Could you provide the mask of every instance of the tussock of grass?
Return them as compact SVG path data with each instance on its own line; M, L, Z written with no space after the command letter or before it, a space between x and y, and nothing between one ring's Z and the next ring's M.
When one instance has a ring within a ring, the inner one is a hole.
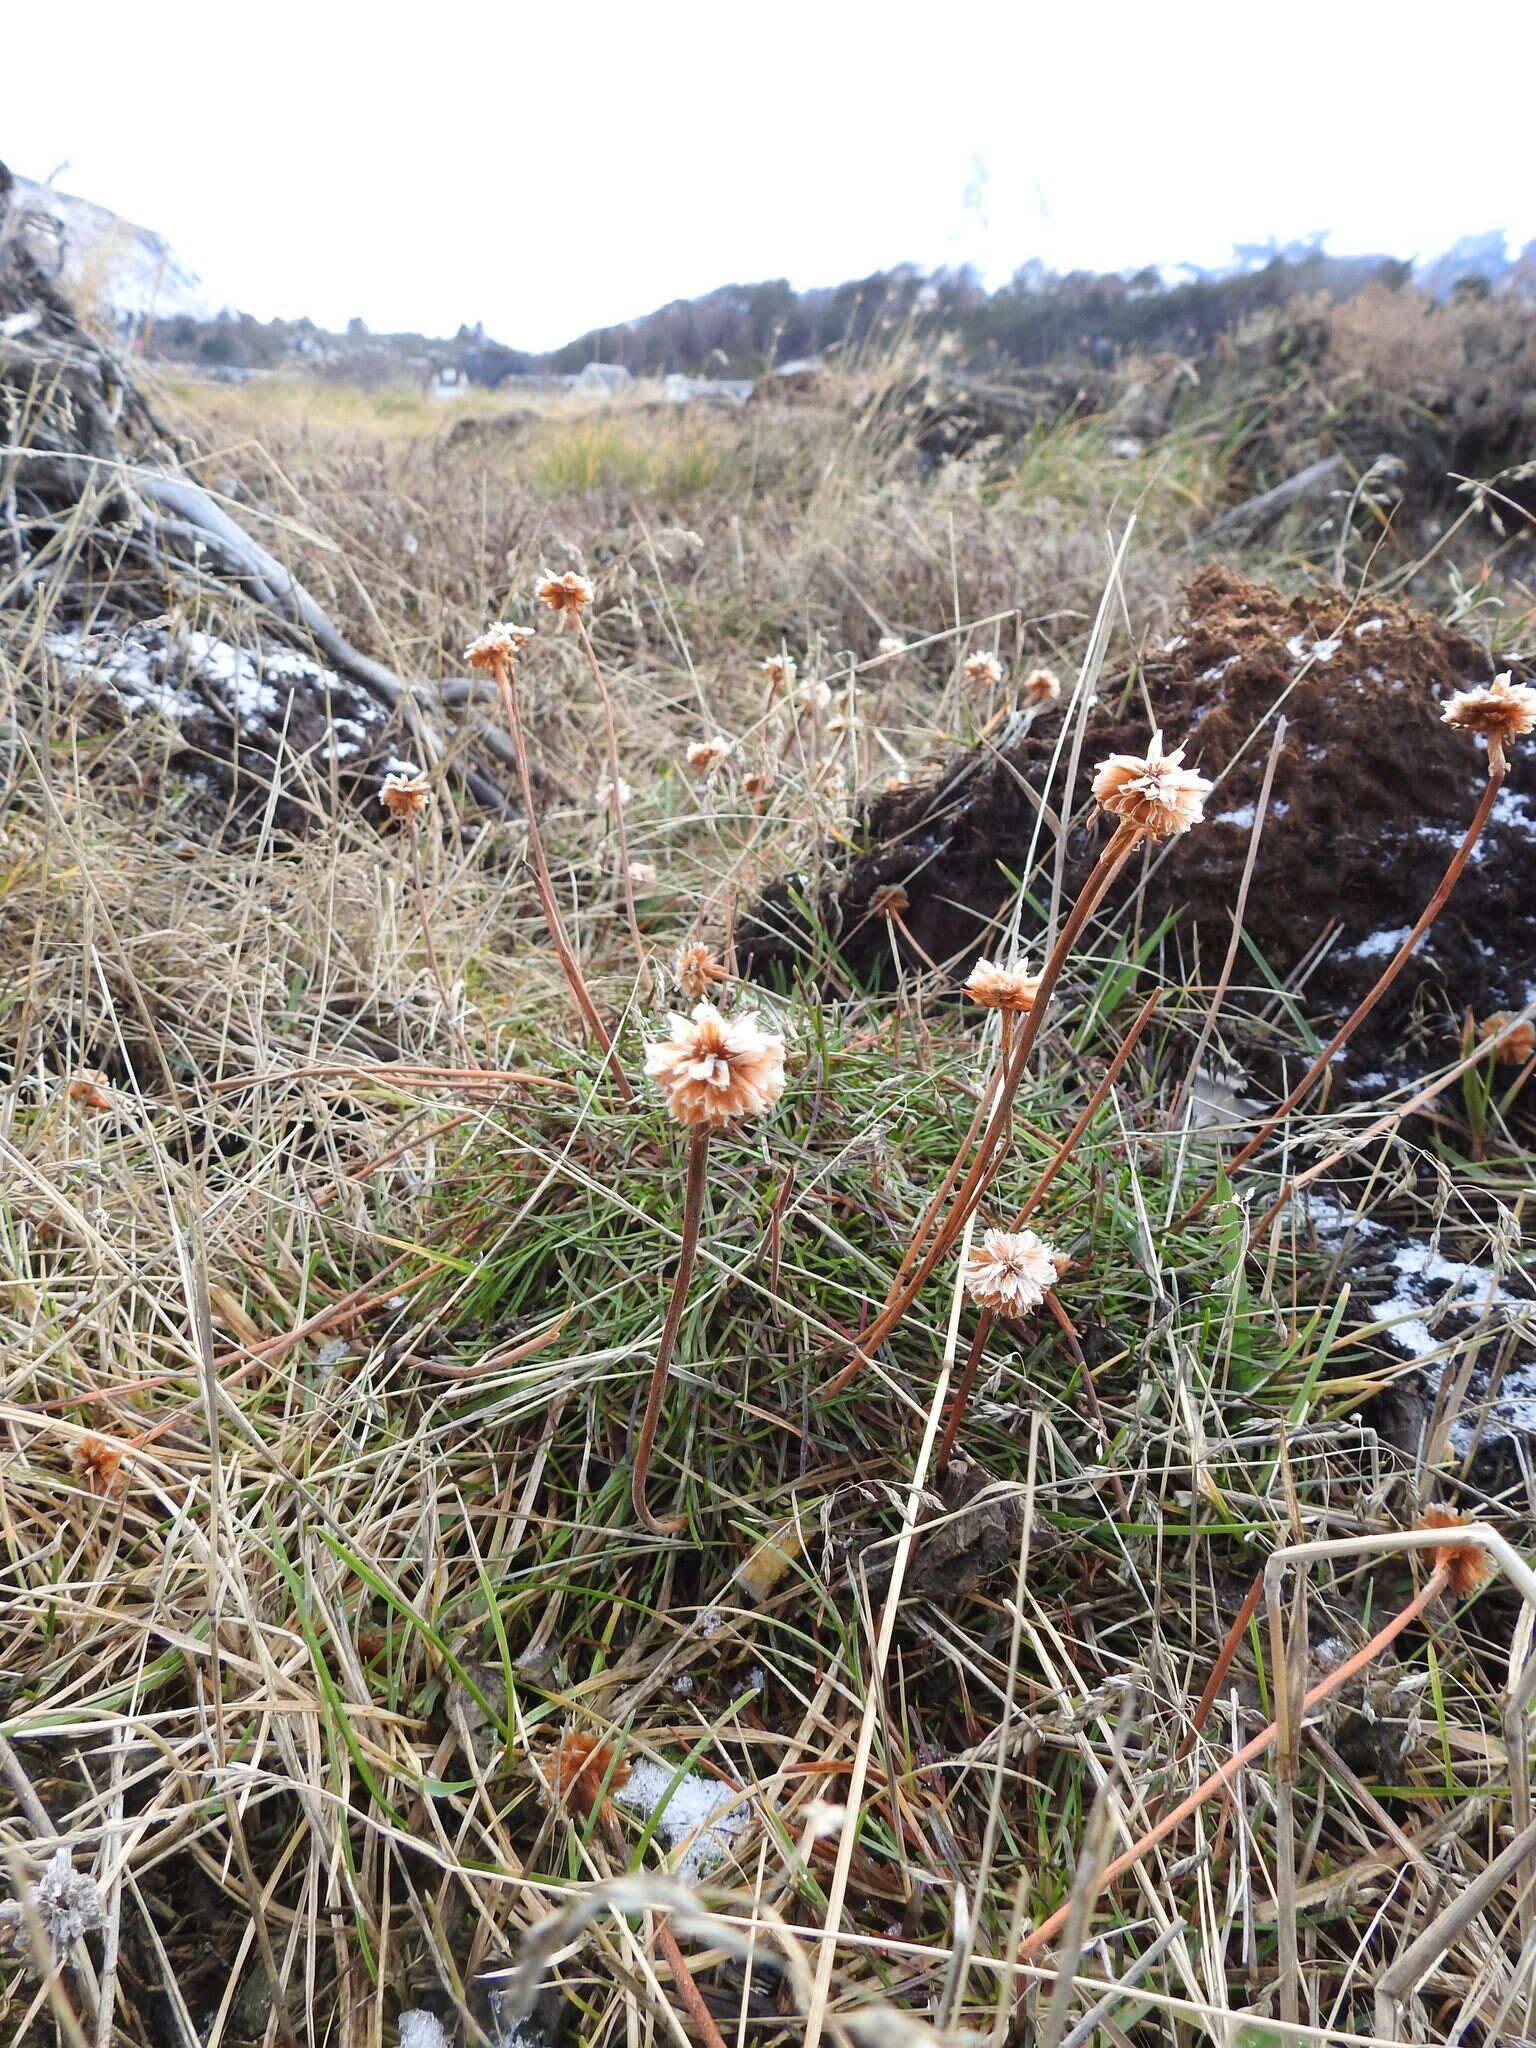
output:
M838 1853L837 1817L863 1730L870 1750L830 1988L832 2022L1054 2040L1151 1956L1084 2042L1267 2038L1285 1975L1274 1888L1291 1858L1302 1943L1294 1978L1313 2037L1379 2036L1374 1991L1388 1965L1507 1844L1512 1805L1500 1704L1513 1612L1502 1591L1436 1615L1302 1741L1289 1793L1258 1765L1098 1904L1059 2009L1051 1970L1014 1971L1015 1942L1254 1730L1284 1683L1261 1622L1200 1744L1175 1761L1206 1673L1256 1569L1291 1537L1409 1525L1432 1493L1519 1517L1395 1451L1355 1419L1362 1391L1402 1374L1298 1216L1254 1257L1237 1202L1176 1221L1211 1172L1207 1141L1164 1122L1208 1006L1167 933L1132 932L1121 890L1075 959L1027 1083L988 1220L1024 1201L1158 977L1158 1016L1034 1219L1075 1261L1059 1291L1073 1334L1046 1318L994 1334L948 1481L911 1485L950 1368L951 1265L843 1394L822 1391L874 1312L990 1069L995 1028L932 981L863 990L823 932L814 977L752 998L791 1040L791 1082L776 1116L714 1146L705 1232L652 1471L653 1503L687 1522L665 1543L635 1530L626 1461L677 1253L683 1148L654 1101L625 1110L574 1025L511 825L459 818L446 777L423 844L425 898L455 1020L487 1078L469 1076L425 958L403 842L346 810L300 845L193 846L150 730L95 741L36 715L8 762L0 862L0 1163L5 1851L36 1862L36 1799L104 1886L118 1962L101 1995L125 2040L384 2037L408 2007L495 2029L501 1973L531 1953L548 1963L538 2026L599 2043L667 2032L680 2005L644 1914L676 1903L664 1814L568 1815L547 1796L555 1739L571 1727L740 1795L750 1817L711 1876L713 1919L676 1922L721 2029L804 2030ZM215 452L347 553L315 546L304 573L411 672L432 675L536 568L579 554L600 586L596 641L617 697L632 854L658 867L639 904L651 971L637 982L615 881L596 693L572 642L543 642L525 668L525 711L553 793L544 820L560 902L632 1074L686 940L720 941L734 907L763 876L803 867L851 813L814 785L834 753L865 783L992 716L957 673L976 644L1074 669L1104 585L1099 522L1124 501L1124 475L1089 432L1033 449L1000 495L964 471L928 487L877 446L838 454L827 421L731 422L717 439L639 419L543 425L500 477L405 426L278 419L259 458L222 392L210 404ZM1448 1933L1402 2039L1509 2038L1524 2025L1507 1887ZM1110 616L1155 621L1216 459L1198 439L1186 468L1155 478ZM1367 1634L1411 1589L1407 1564L1330 1559L1310 1576L1289 1675ZM1482 1158L1443 1165L1442 1215L1470 1247L1529 1175L1494 1119ZM757 663L784 640L836 688L823 722L773 732ZM1424 1156L1396 1133L1356 1164L1369 1209ZM743 752L711 783L682 770L685 742L721 728ZM1357 1111L1292 1118L1298 1148L1362 1125ZM1276 1003L1261 963L1241 962L1230 1007ZM901 1610L882 1632L887 1586L914 1523ZM34 706L37 635L5 686ZM762 758L775 785L756 809L738 777ZM82 1071L99 1074L108 1110L68 1099ZM123 1452L118 1479L80 1450L89 1435ZM830 730L857 669L857 731ZM881 632L925 644L874 666Z

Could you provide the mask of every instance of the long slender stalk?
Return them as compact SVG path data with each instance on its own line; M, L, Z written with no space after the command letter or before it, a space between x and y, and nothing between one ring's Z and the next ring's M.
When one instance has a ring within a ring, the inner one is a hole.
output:
M627 920L639 972L643 980L646 970L646 956L638 921L629 859L628 842L616 730L611 698L584 619L578 610L575 615L579 637L598 689L604 721L608 769L617 842L618 862Z
M416 816L408 814L405 819L417 910L428 964L450 1031L469 1067L475 1066L473 1053L451 1005L436 951L427 908L421 859L419 822Z
M1008 1228L1015 1233L1022 1230L1059 1171L1069 1158L1127 1062L1162 995L1162 991L1156 988L1148 997L1078 1118L1037 1182L1034 1189Z
M941 1474L946 1470L955 1439L969 1399L994 1319L991 1310L981 1309L970 1349L959 1381L956 1386L934 1461L935 1472Z
M1375 984L1304 1073L1285 1099L1274 1109L1256 1133L1225 1165L1226 1175L1234 1174L1264 1143L1282 1120L1302 1101L1342 1047L1385 994L1443 908L1468 861L1488 819L1507 772L1502 750L1490 752L1488 784L1468 829L1428 905ZM1189 1223L1212 1199L1217 1188L1214 1182L1184 1213L1180 1225Z
M838 1393L894 1330L981 1200L998 1147L1007 1129L1010 1108L1039 1035L1054 987L1085 923L1142 836L1135 824L1122 823L1102 852L1043 967L1034 1007L1027 1013L997 1087L990 1116L971 1165L957 1189L948 1214L934 1231L926 1250L892 1285L885 1307L866 1331L851 1359L826 1386L828 1396Z
M537 890L551 939L580 1013L604 1052L621 1097L627 1105L633 1098L632 1089L614 1054L613 1044L593 1001L564 928L552 882L536 811L513 666L505 660L496 660L494 670L513 747L528 836L529 851Z
M1273 1722L1223 1763L1184 1800L1103 1871L1100 1889L1115 1881L1233 1779L1244 1766L1266 1751L1276 1739L1278 1726ZM1450 1583L1446 1565L1437 1565L1419 1593L1352 1656L1310 1689L1300 1703L1304 1714L1347 1683L1423 1613ZM1071 1904L1052 1914L1021 1942L1018 1960L1029 1961L1065 1924Z
M700 1231L706 1181L710 1126L702 1123L693 1127L688 1158L681 1247L671 1296L652 1371L643 1419L632 1449L632 1501L637 1520L652 1534L667 1535L684 1525L685 1517L663 1522L654 1517L646 1504L646 1485L665 1385L688 1293Z

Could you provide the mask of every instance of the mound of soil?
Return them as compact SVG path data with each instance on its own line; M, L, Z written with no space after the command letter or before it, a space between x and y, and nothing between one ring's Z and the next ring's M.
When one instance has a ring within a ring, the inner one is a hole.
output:
M1144 857L1141 929L1174 915L1164 963L1179 978L1213 980L1224 956L1277 711L1287 720L1247 909L1244 929L1275 975L1302 983L1305 1009L1321 1024L1348 1015L1432 896L1487 784L1484 746L1441 723L1441 706L1452 690L1489 681L1494 670L1484 649L1425 615L1385 598L1352 602L1340 593L1290 597L1223 567L1208 567L1190 582L1181 633L1093 707L1086 730L1084 773L1111 751L1144 752L1152 723L1216 784L1203 827ZM869 906L877 887L900 883L910 900L903 921L919 947L962 979L1028 860L1040 795L1045 794L1060 724L1054 715L963 758L935 784L881 795L868 811L856 854L843 853L818 913L854 971L869 980L893 974L890 928ZM1446 1056L1465 1014L1519 1008L1536 996L1536 896L1530 885L1536 829L1536 749L1517 753L1491 820L1445 911L1341 1063L1340 1081L1370 1090ZM790 968L808 955L792 882L767 892L737 940L753 975ZM1267 1081L1277 1040L1259 1024L1242 1025L1239 1002L1225 1012L1228 1043ZM1083 818L1068 835L1068 888L1084 874L1105 839L1103 820ZM1037 865L1028 882L1035 901L1049 899L1050 871ZM1238 963L1237 982L1263 986L1251 957ZM923 964L897 935L914 974Z

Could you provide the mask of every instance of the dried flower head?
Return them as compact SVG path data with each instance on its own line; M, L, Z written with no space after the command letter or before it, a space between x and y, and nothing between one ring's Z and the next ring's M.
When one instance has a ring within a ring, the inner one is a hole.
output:
M1432 1548L1431 1559L1436 1568L1445 1567L1450 1590L1457 1599L1469 1597L1488 1578L1490 1567L1487 1554L1478 1544L1448 1544ZM1444 1508L1430 1508L1419 1523L1422 1528L1451 1530L1467 1526L1464 1518Z
M897 793L911 787L911 776L906 770L901 770L887 779L884 785L885 793Z
M868 909L870 915L889 919L902 916L910 907L910 899L906 890L899 884L882 884L875 888L870 895Z
M561 576L545 575L536 586L536 598L557 614L560 625L574 624L594 598L594 587L588 579L574 572L567 572Z
M1066 1259L1032 1231L1010 1232L990 1229L985 1232L982 1247L973 1251L965 1269L964 1285L973 1302L997 1314L1017 1318L1038 1307L1067 1266Z
M769 773L762 771L751 771L743 776L741 785L744 792L749 798L756 799L766 797L773 785L773 778Z
M1209 780L1182 766L1183 747L1164 754L1161 733L1156 732L1145 757L1123 754L1109 756L1098 768L1092 784L1093 794L1105 809L1136 827L1144 835L1154 839L1179 835L1202 821L1204 800L1214 785Z
M701 778L711 775L731 757L734 750L731 742L722 735L714 735L704 740L691 743L686 750L685 758L690 771Z
M594 801L599 809L610 811L627 806L635 793L626 780L621 777L616 782L606 779L598 784L594 792Z
M676 980L685 999L693 1002L707 996L712 986L728 979L726 971L710 947L696 943L681 950L676 966Z
M63 1959L79 1939L107 1924L104 1904L94 1879L73 1871L70 1847L66 1843L57 1849L35 1886L27 1887L27 1902L39 1920L46 1943L55 1956ZM0 1902L0 1953L9 1951L36 1966L29 1936L26 1910L20 1898Z
M1495 1053L1495 1060L1500 1064L1516 1066L1523 1065L1536 1054L1536 1023L1526 1017L1518 1023L1499 1044ZM1514 1022L1513 1012L1496 1012L1485 1019L1479 1028L1479 1037L1483 1040L1491 1039Z
M93 1491L105 1497L120 1494L123 1484L121 1469L124 1446L95 1435L85 1435L71 1447L70 1461L75 1473L85 1481Z
M1512 682L1510 671L1498 675L1490 685L1454 694L1443 707L1442 720L1456 729L1486 736L1491 754L1501 754L1509 741L1536 732L1536 688Z
M645 1072L656 1084L671 1115L684 1125L722 1125L743 1117L765 1114L779 1098L785 1084L783 1038L759 1029L756 1013L745 1012L727 1020L711 1003L699 1001L689 1017L669 1012L670 1038L646 1045Z
M805 679L796 692L796 703L798 707L814 716L826 712L832 701L832 689L822 678L813 677Z
M893 636L882 636L877 643L877 654L880 658L889 659L906 652L906 643L900 638Z
M1004 969L984 957L977 960L964 985L965 991L975 1001L985 1006L1016 1013L1024 1013L1032 1009L1038 997L1040 978L1029 976L1022 968Z
M761 672L768 682L771 693L777 695L793 687L798 673L795 659L785 651L766 658L760 665Z
M601 1737L571 1729L562 1735L552 1758L551 1781L557 1799L569 1812L582 1818L589 1818L602 1799L622 1787L630 1775L630 1764L618 1757L613 1743Z
M105 1088L101 1074L86 1073L77 1076L70 1081L67 1088L67 1099L73 1106L93 1111L108 1111L113 1107L112 1098Z
M1025 678L1021 687L1023 699L1030 705L1039 706L1057 702L1061 695L1061 683L1054 671L1041 667L1033 670Z
M478 670L493 670L500 666L514 667L524 647L534 636L532 629L519 627L506 622L497 622L465 649L465 658L469 666Z
M975 685L996 685L1001 683L1003 676L1002 666L996 655L986 652L978 652L968 657L963 664L963 673L967 681Z
M628 878L632 885L639 887L652 885L657 881L658 871L654 863L642 860L632 860L628 866Z
M842 763L834 761L823 764L816 778L817 788L833 802L840 802L846 797L848 788L847 773Z
M384 780L379 793L379 801L393 819L410 819L419 816L429 804L432 792L425 774L411 766L388 774Z

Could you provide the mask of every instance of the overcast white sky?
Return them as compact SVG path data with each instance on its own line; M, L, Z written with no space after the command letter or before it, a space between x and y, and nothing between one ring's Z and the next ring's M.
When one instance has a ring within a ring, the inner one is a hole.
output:
M198 0L55 0L6 22L0 155L17 170L97 201L165 234L215 297L254 312L447 333L474 319L513 345L542 348L723 283L786 275L798 286L834 282L897 262L977 262L994 282L1033 256L1059 268L1224 260L1233 243L1328 230L1332 249L1432 255L1463 233L1502 226L1516 242L1536 237L1536 168L1529 139L1529 83L1536 70L1536 3L1488 0L1458 13L1417 0L1270 0L986 4L764 0L759 6L491 5Z

